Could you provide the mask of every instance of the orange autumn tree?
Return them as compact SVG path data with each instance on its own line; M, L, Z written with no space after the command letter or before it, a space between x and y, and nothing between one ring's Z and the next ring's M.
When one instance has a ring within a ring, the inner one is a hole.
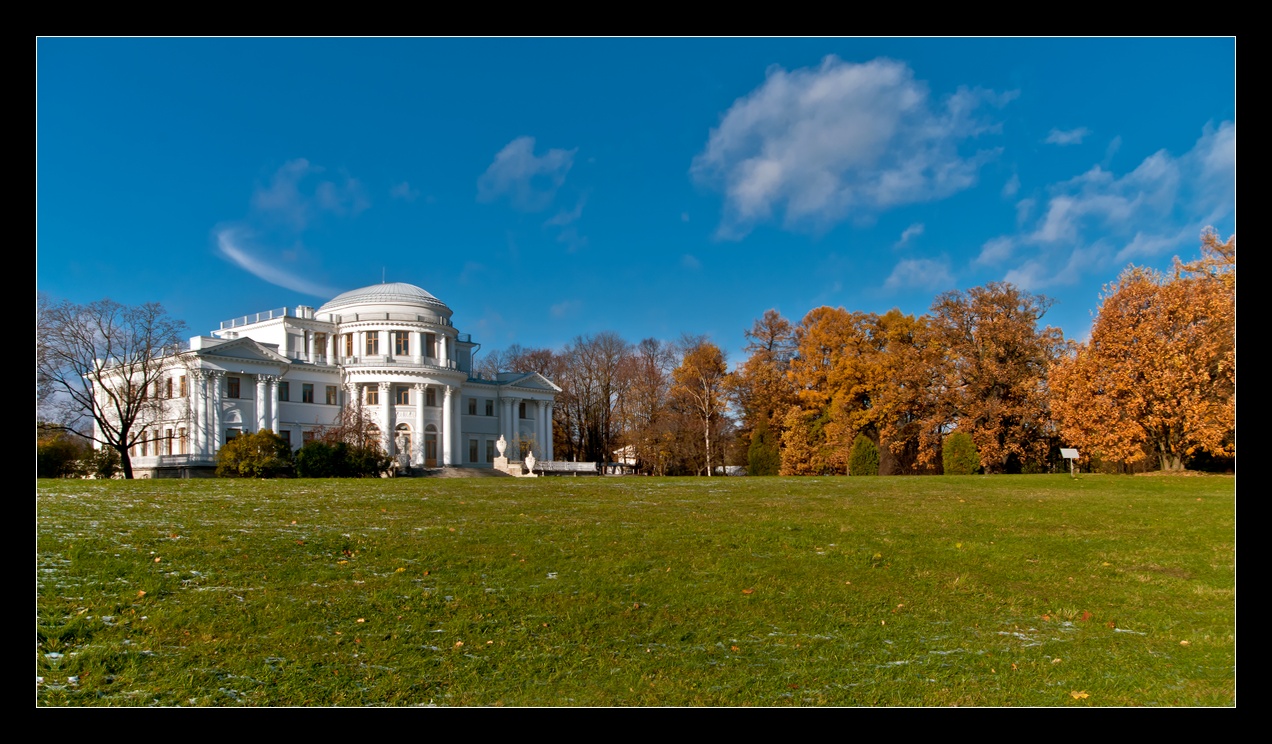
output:
M1075 344L1051 375L1052 405L1066 441L1108 461L1132 464L1154 456L1162 470L1183 470L1185 458L1203 452L1219 456L1235 456L1235 299L1236 259L1235 236L1222 243L1210 229L1202 235L1202 259L1189 265L1177 261L1171 275L1136 267L1128 268L1116 282L1106 287L1089 343Z

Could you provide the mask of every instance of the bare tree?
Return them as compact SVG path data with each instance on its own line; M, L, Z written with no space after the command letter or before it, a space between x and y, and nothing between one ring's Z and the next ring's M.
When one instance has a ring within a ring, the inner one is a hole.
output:
M162 415L164 400L159 382L181 351L185 322L170 317L159 303L128 307L107 299L84 305L63 301L56 304L41 295L37 314L37 404L67 431L118 451L124 478L133 478L129 449L144 437L144 426Z

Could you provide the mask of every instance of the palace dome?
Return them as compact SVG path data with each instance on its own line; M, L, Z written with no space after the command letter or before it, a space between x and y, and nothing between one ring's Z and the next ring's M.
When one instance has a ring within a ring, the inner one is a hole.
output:
M409 283L395 282L373 285L344 292L326 303L319 308L318 313L328 313L337 312L359 306L383 306L387 305L421 307L437 312L442 311L448 316L452 313L447 305L425 290Z

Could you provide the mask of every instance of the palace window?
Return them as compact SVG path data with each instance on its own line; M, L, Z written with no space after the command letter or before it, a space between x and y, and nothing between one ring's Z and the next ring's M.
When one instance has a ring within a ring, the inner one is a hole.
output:
M242 430L238 428L231 428L225 430L225 443L227 444L231 441L238 437L242 432Z
M290 448L291 440L291 432L287 430L283 430L278 432L278 434L282 440L286 442Z
M312 430L307 430L302 432L302 443L308 443L315 440L316 432Z
M179 377L179 396L183 398L187 397L188 395L187 377L183 375Z
M366 332L365 349L365 355L370 356L374 356L379 354L379 333L374 331Z
M188 454L188 436L187 431L184 427L178 429L178 434L179 454L183 455Z
M373 386L367 386L365 394L365 403L369 405L378 405L379 402L378 397L378 388Z
M401 405L410 405L410 388L403 386L399 386L395 389L396 397L396 404Z
M278 384L278 401L290 401L289 390L289 382L285 381L280 381Z
M519 404L519 419L527 419L527 406L525 401L521 401Z
M226 394L228 398L240 398L240 378L236 377L227 377L226 380L227 388L227 392Z
M170 399L174 397L174 379L170 377L166 379L166 398Z
M174 440L174 431L170 428L165 430L165 450L164 454L169 455L174 454L173 448Z
M424 351L426 352L425 356L437 357L436 348L436 335L432 333L424 333Z
M354 334L350 333L344 335L344 356L351 357L354 355Z
M409 331L394 331L394 354L397 356L406 356L410 354L409 347Z
M494 416L494 400L485 400L485 416Z
M436 397L436 390L433 388L428 388L426 391L426 405L433 407L437 406Z
M143 457L148 456L148 441L146 438L146 433L143 431L140 442L141 448L141 456Z
M326 405L338 405L338 386L328 385L326 388Z
M489 439L486 442L486 462L492 464L493 464L496 451L496 441Z
M475 398L468 398L468 415L477 415L477 402Z
M314 403L314 385L310 383L302 383L302 402L307 403Z
M474 463L478 462L479 452L478 453L479 444L477 439L469 439L469 456L468 460L470 463Z

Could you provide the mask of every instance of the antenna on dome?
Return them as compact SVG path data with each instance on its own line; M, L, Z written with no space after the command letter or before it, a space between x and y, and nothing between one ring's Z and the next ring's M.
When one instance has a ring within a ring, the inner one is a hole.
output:
M382 283L386 283L385 272L385 268L386 267L382 266Z

